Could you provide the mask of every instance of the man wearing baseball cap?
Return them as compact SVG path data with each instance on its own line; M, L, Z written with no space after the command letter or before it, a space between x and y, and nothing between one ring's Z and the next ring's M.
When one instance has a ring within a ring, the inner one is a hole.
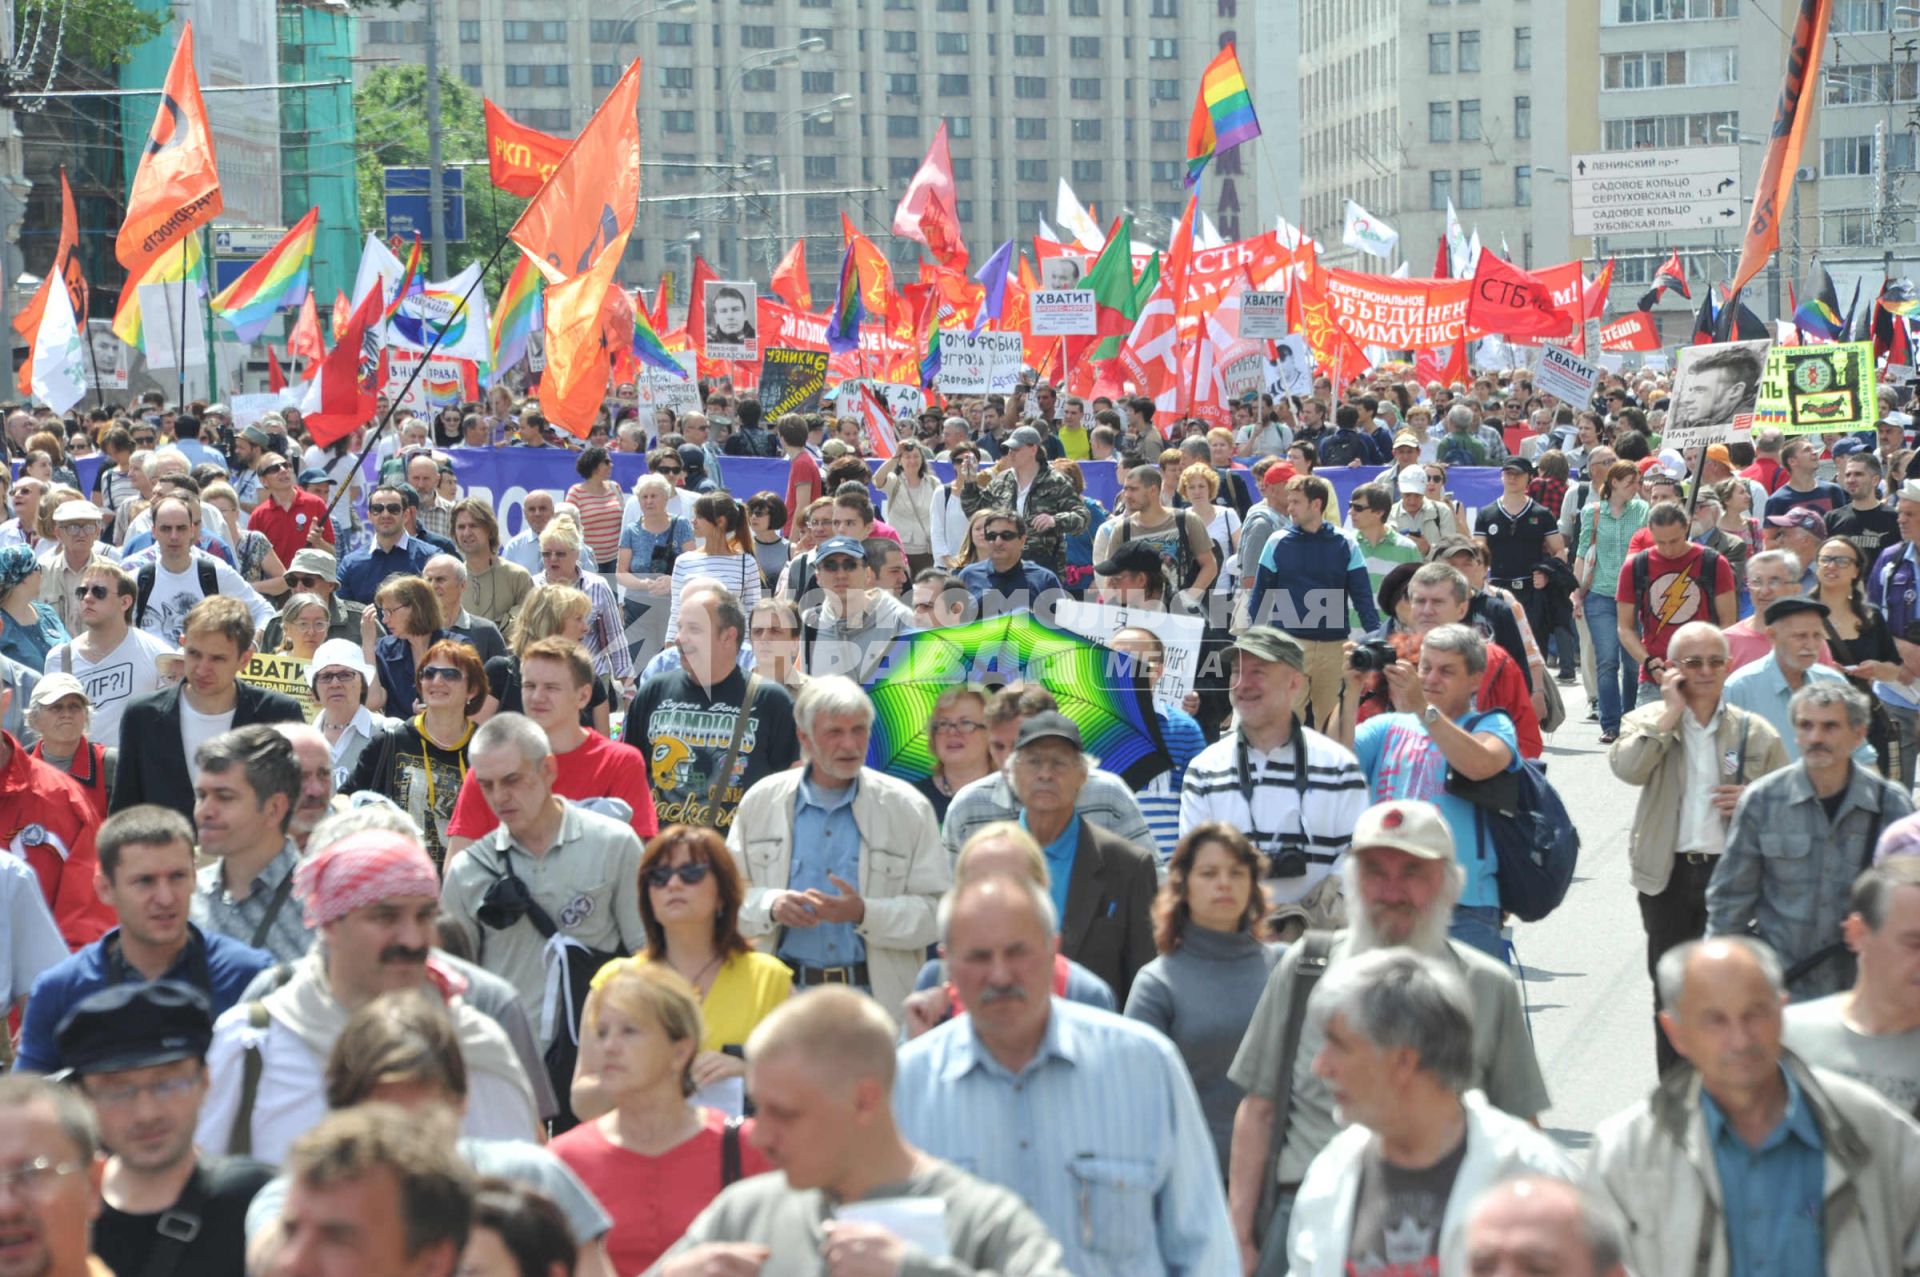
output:
M257 1192L272 1178L272 1168L250 1158L199 1154L194 1145L195 1124L208 1087L205 1060L214 1021L204 994L188 985L162 980L109 987L79 1003L61 1022L57 1037L73 1083L93 1104L103 1148L108 1152L101 1185L104 1206L93 1226L93 1251L113 1272L158 1277L244 1277L245 1212Z
M873 538L865 542L836 535L814 551L815 579L821 601L803 611L803 629L812 639L804 644L805 669L809 675L847 674L864 681L872 665L883 656L894 637L916 627L911 609L890 593L875 587L871 566L880 551Z
M243 510L250 512L259 505L263 495L257 468L260 459L270 451L270 437L258 423L248 426L235 435L232 446L231 482Z
M1271 975L1228 1075L1248 1092L1237 1113L1229 1180L1230 1208L1243 1255L1260 1254L1259 1274L1286 1273L1286 1243L1294 1196L1313 1159L1339 1131L1334 1093L1319 1071L1294 1066L1318 1056L1325 1040L1325 1022L1316 1016L1297 1017L1322 975L1365 953L1407 950L1431 959L1465 983L1472 1006L1472 1087L1483 1091L1489 1104L1518 1119L1532 1119L1548 1107L1548 1096L1528 1032L1516 982L1504 964L1446 935L1463 879L1448 820L1432 802L1398 798L1369 807L1358 820L1344 871L1349 927L1335 932L1312 932L1286 950Z
M1086 531L1089 520L1088 510L1066 476L1051 469L1045 458L1044 440L1036 427L1024 424L1009 433L994 477L984 486L970 484L961 488L962 508L969 519L982 508L1017 513L1025 519L1030 533L1025 557L1059 575L1066 570L1065 538Z
M1814 565L1820 545L1827 537L1826 521L1823 513L1812 506L1790 507L1765 519L1768 548L1783 549L1793 553L1803 566L1802 592L1810 596L1818 591L1817 574Z
M359 644L365 605L341 598L338 594L338 568L335 556L326 549L301 548L288 560L284 577L291 593L313 593L325 601L328 609L328 640L341 639ZM270 652L279 650L284 634L282 617L277 613L262 629L259 650Z
M40 598L55 609L70 635L79 627L79 611L73 591L85 569L95 562L112 561L112 552L101 540L105 513L90 501L66 500L56 509L53 516L57 538L57 548L41 555L42 575Z
M1428 495L1430 477L1425 465L1415 464L1401 469L1394 483L1398 498L1389 515L1390 526L1412 540L1425 555L1435 546L1456 535L1456 524L1451 507L1443 500L1431 500Z
M1533 500L1527 488L1535 470L1532 463L1521 457L1509 457L1501 466L1502 495L1492 504L1479 509L1475 520L1474 539L1488 553L1488 581L1513 593L1524 607L1533 593L1532 574L1534 565L1544 557L1561 557L1565 542L1559 531L1557 511L1549 511Z

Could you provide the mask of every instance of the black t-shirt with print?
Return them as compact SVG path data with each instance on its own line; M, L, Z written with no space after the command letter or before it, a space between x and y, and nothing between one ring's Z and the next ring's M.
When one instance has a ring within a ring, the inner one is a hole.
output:
M197 1183L204 1195L198 1232L185 1246L173 1271L176 1277L245 1277L245 1214L256 1193L275 1176L272 1166L247 1158L201 1155L189 1183ZM139 1277L158 1240L159 1214L128 1214L104 1204L92 1230L94 1254L119 1277Z
M737 670L708 690L681 667L654 676L641 685L628 711L622 739L645 754L660 827L678 823L707 826L726 832L743 793L761 778L788 768L800 757L791 697L782 686L761 677L729 782L722 787L711 812L707 804L715 773L724 763L746 688L746 676Z
M1518 515L1509 514L1497 500L1479 509L1476 518L1475 534L1486 539L1490 555L1488 576L1498 584L1506 585L1515 580L1523 580L1530 589L1533 566L1541 559L1545 540L1559 531L1557 518L1530 498Z
M1344 1274L1348 1277L1432 1277L1438 1273L1442 1227L1449 1198L1466 1150L1465 1136L1449 1154L1427 1168L1409 1169L1393 1166L1380 1157L1376 1146L1369 1149L1363 1160Z

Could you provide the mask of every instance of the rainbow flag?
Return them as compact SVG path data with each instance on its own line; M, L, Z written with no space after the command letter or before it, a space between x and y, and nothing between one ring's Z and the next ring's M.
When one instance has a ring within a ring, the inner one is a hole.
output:
M422 244L420 236L417 232L394 297L384 310L381 319L383 323L391 319L398 310L403 301L424 291L425 283L421 270Z
M524 357L530 335L541 322L541 302L544 278L523 254L510 275L493 312L489 340L491 370L498 372L511 368Z
M922 389L932 389L941 368L941 314L938 307L929 330L927 345L920 362L920 377Z
M827 344L832 353L848 353L859 348L859 328L867 314L861 298L862 282L854 245L850 240L846 245L839 274L837 293L826 331Z
M299 306L307 296L318 214L316 205L276 245L209 303L213 314L227 323L242 343L251 345L281 308Z
M140 284L174 283L184 279L191 280L202 294L206 288L206 272L198 236L184 236L179 242L180 248L156 260L146 276L136 279L130 278L123 286L113 322L113 331L127 345L143 348L143 326L137 288Z
M1214 59L1203 74L1188 133L1188 171L1182 182L1189 189L1196 188L1203 170L1215 155L1259 136L1261 132L1253 107L1248 85L1239 65L1234 46L1229 44Z
M670 373L680 379L687 379L687 371L665 347L645 307L634 305L634 329L631 354L643 363Z

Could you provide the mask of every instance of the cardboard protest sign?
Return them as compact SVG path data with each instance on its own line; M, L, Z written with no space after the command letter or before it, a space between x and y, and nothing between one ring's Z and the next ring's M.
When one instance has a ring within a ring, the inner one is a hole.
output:
M677 415L700 410L701 405L696 368L698 356L691 350L672 352L673 357L686 373L685 377L676 377L662 369L643 363L639 367L636 380L633 384L635 404L643 408L668 407Z
M1161 675L1153 690L1154 699L1162 705L1178 705L1192 689L1198 670L1205 627L1204 619L1154 610L1125 607L1080 600L1061 599L1056 606L1055 623L1061 627L1104 644L1124 628L1148 629L1160 639L1165 649Z
M989 332L973 333L944 331L940 334L941 365L936 377L936 388L944 394L1010 393L1015 387L1021 366L1023 343L1018 332Z
M1769 351L1755 414L1755 427L1776 426L1785 433L1829 433L1873 428L1878 416L1874 350L1871 342L1787 347L1775 346Z
M915 418L928 407L924 391L917 385L858 378L840 382L834 389L834 402L840 415L857 415L860 389L864 386L871 386L885 404L893 419Z
M1559 346L1547 345L1542 347L1539 365L1535 370L1535 389L1558 399L1577 408L1584 408L1589 402L1600 371Z
M1667 425L1662 434L1662 447L1680 449L1727 440L1736 430L1750 430L1770 341L1760 340L1691 346L1680 349Z
M1277 339L1287 335L1286 313L1286 295L1283 291L1249 291L1241 293L1240 300L1238 336L1243 339Z
M1035 290L1029 295L1030 329L1035 336L1057 336L1090 335L1097 333L1095 294L1092 289L1069 289L1065 290Z
M317 705L308 680L309 662L286 653L270 654L255 653L237 676L241 681L289 696L302 706L303 718L310 719L317 711Z
M806 413L818 410L825 385L828 360L828 352L778 348L770 348L763 353L760 366L759 396L767 420L775 420L785 413Z

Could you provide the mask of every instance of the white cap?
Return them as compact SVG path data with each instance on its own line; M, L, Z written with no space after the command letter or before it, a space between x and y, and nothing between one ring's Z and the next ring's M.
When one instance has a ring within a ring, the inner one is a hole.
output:
M373 671L366 662L359 645L347 639L328 639L319 646L309 664L307 673L310 684L314 684L319 674L327 668L343 667L358 673L369 687L374 679Z
M90 501L76 499L63 502L55 511L53 521L57 523L68 522L101 522L105 516L103 511Z
M1403 493L1425 493L1429 475L1421 466L1409 466L1401 471L1397 480L1399 491Z

